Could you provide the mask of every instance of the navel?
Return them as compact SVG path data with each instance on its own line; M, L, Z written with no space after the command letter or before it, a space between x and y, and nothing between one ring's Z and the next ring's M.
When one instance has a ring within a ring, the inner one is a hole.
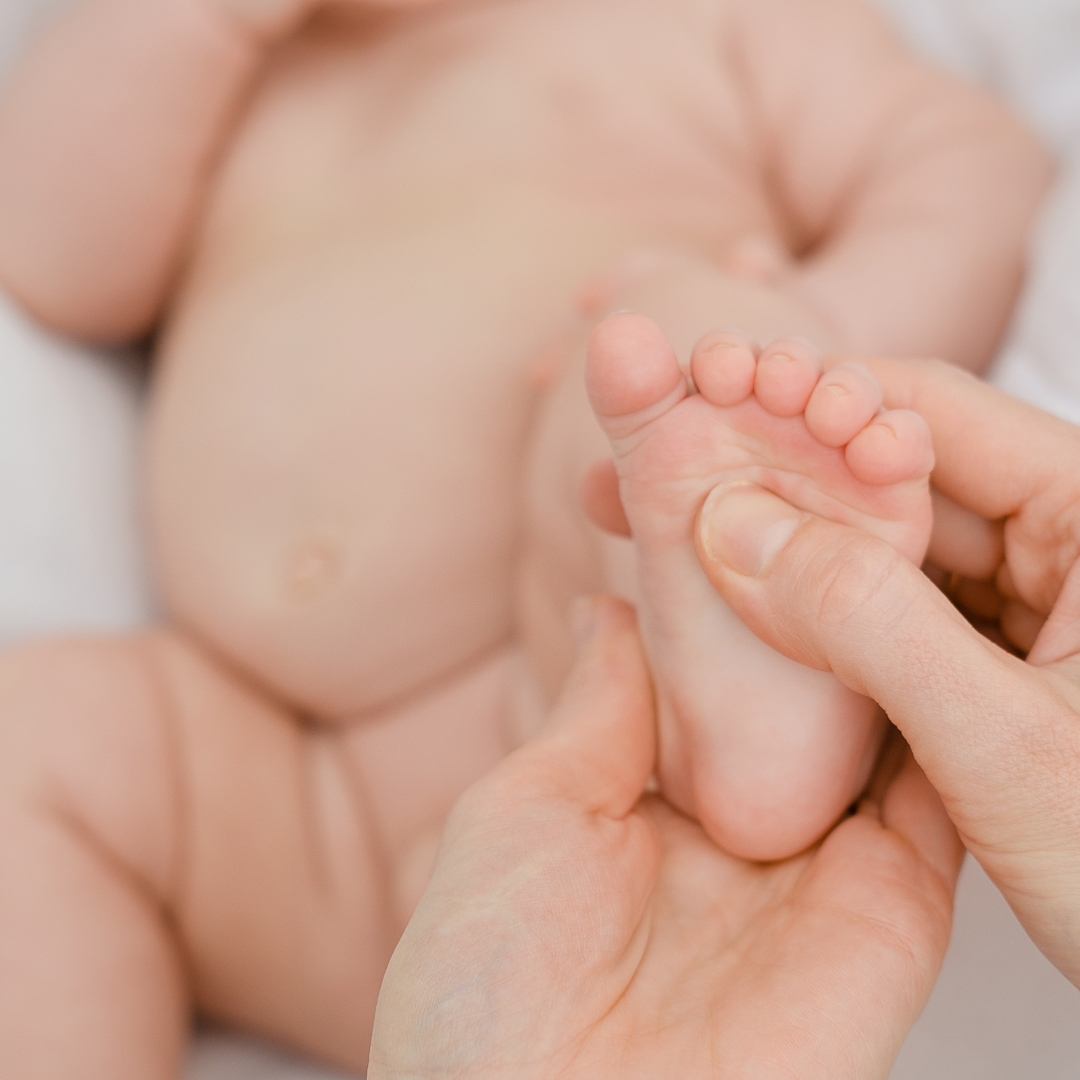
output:
M289 599L296 603L304 604L313 602L332 590L342 577L344 559L339 543L331 538L323 536L305 539L293 547L286 556L284 579L285 592Z

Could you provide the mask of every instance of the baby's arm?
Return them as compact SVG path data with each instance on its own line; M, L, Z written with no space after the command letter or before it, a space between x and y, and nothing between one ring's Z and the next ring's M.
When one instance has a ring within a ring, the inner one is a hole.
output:
M987 364L1004 326L1020 280L1027 233L1052 171L1048 155L1011 115L987 96L924 66L908 55L884 21L861 0L750 0L742 6L742 64L751 101L760 116L765 155L796 249L804 253L791 283L830 319L844 348L897 355L939 355L977 371Z
M288 30L284 10L301 11L298 0L79 0L28 53L0 98L0 282L32 313L48 325L76 337L108 341L136 338L154 325L179 265L203 184L272 37Z

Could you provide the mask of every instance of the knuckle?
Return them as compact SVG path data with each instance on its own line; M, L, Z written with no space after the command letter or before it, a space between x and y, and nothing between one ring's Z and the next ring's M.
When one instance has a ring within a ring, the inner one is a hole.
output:
M1077 792L1077 776L1080 771L1080 725L1075 707L1051 682L1037 687L1025 687L1028 694L1023 710L1012 725L1019 752L1015 755L1017 771L1023 774L1016 777L1026 789L1037 795L1050 811L1049 819L1059 822L1069 821L1069 831L1075 838L1075 829L1080 820L1080 797Z
M887 543L864 533L845 540L841 547L828 557L821 575L817 619L825 627L837 630L850 630L857 627L860 632L889 633L900 624L909 608L909 589L897 587L898 579L906 579L914 566Z

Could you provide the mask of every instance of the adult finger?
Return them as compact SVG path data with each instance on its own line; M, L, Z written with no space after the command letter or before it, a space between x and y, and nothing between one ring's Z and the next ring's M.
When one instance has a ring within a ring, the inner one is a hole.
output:
M593 524L612 534L629 537L633 534L620 497L618 478L613 460L609 458L596 463L587 470L582 480L581 495L582 506Z
M1080 428L1025 404L951 366L942 363L872 359L865 362L882 381L886 406L914 409L930 426L937 463L931 478L935 487L965 510L989 521L1004 521L1004 552L1020 599L1036 612L1049 613L1057 602L1062 585L1080 555L1080 470L1073 464L1080 459ZM934 530L935 562L949 529L944 519ZM955 551L939 553L944 560L954 557ZM960 539L954 514L954 541Z
M991 581L1004 559L1003 531L1000 522L992 522L964 508L940 492L932 489L933 513L933 531L926 557L929 562L942 569L976 581Z
M934 361L912 361L860 358L878 377L884 388L884 407L910 409L922 415L931 428L936 459L933 482L937 488L964 507L991 521L1011 516L1034 495L1067 479L1080 490L1080 469L1073 478L1064 477L1061 463L1080 459L1080 428L1047 414L1012 397L950 364Z
M578 657L550 721L539 737L506 760L496 772L519 793L566 799L588 812L623 817L637 802L654 770L656 748L652 688L632 608L615 598L599 597L581 601L574 620L579 643Z
M859 813L873 815L885 827L905 840L924 862L936 872L950 894L954 889L965 851L955 827L948 816L939 795L916 762L909 747L897 730L892 729L866 796L859 807Z

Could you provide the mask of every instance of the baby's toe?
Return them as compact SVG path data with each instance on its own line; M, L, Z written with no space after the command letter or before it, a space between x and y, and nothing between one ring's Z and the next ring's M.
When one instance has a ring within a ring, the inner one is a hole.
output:
M705 399L715 406L734 406L747 399L753 393L756 373L756 350L751 341L740 335L728 332L717 332L705 336L695 345L690 362L691 375L698 390Z
M925 420L915 412L907 410L891 410L881 414L874 419L847 444L845 455L848 466L855 478L867 484L885 485L928 476L933 469L934 459L930 432Z
M864 366L855 362L845 362L834 367L822 376L813 391L805 408L805 422L810 433L824 445L837 448L845 445L878 414L882 401L882 389L876 377Z
M586 387L593 410L610 438L618 438L631 434L675 404L687 393L686 383L673 349L657 325L645 317L631 313L618 313L607 318L596 327L589 342L586 370Z
M822 369L820 354L812 345L799 339L780 339L763 350L757 364L754 391L759 402L769 413L781 417L793 417L804 411L814 388L821 377Z

